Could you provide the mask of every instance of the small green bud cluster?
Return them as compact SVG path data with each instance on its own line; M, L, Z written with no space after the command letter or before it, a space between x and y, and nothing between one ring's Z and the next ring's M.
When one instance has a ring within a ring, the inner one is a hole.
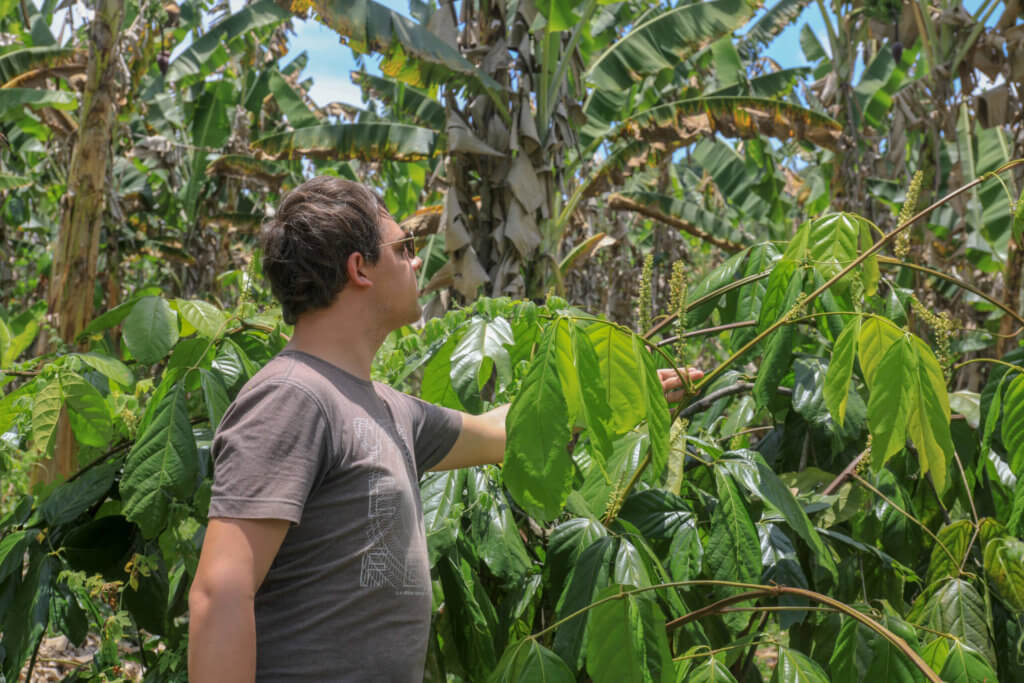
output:
M915 213L923 183L924 175L922 171L918 170L914 174L907 192L907 196L899 214L898 225L902 225L911 219ZM896 237L894 252L897 258L904 259L908 256L910 247L910 230L906 229Z
M788 320L791 322L804 315L804 310L808 296L806 292L800 292L792 309L788 316Z
M857 475L862 475L867 471L869 463L870 457L863 457L857 464L854 471ZM872 446L872 437L870 433L867 438L865 449L870 453Z
M651 328L652 296L653 258L653 253L649 253L644 260L641 277L640 288L637 300L637 310L638 332L644 333Z
M953 359L950 340L959 327L959 325L946 310L936 314L921 303L916 296L912 296L910 304L913 310L932 332L935 337L936 349L936 357L941 367L947 380L950 378Z

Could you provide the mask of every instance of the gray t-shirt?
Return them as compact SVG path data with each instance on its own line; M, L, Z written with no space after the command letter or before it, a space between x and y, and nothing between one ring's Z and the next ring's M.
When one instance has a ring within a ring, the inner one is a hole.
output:
M378 383L366 382L320 359L288 349L270 361L243 389L225 414L213 442L214 482L209 517L282 519L293 522L255 599L258 681L422 681L430 621L431 580L418 484L419 477L448 453L461 429L460 413L424 402Z

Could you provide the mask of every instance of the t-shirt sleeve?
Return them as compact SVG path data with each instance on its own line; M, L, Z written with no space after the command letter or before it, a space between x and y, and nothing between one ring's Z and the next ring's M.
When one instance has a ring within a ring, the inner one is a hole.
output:
M412 415L414 451L419 476L421 476L445 457L451 449L458 437L462 427L462 415L457 411L430 403L414 397L402 394Z
M286 380L270 380L241 393L225 415L213 441L214 477L209 516L254 519L283 519L298 525L309 493L326 470L333 449L329 427L322 407L307 389Z

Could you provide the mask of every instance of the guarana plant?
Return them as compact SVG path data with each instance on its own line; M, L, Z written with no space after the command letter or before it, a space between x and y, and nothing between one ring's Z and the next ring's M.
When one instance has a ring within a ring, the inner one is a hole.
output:
M653 317L651 330L632 331L551 297L544 303L491 298L391 336L374 364L375 376L432 401L473 412L510 400L508 452L504 466L428 474L421 485L436 599L426 679L477 681L703 681L1018 680L1024 673L1021 644L1024 603L1024 495L1016 484L1024 469L1024 348L985 361L992 367L981 393L948 392L949 381L962 368L950 339L960 333L878 267L885 258L911 269L924 266L879 255L925 210L884 235L857 214L832 214L809 220L786 245L762 243L740 251L699 282L687 283L677 266L671 308ZM286 343L287 331L274 312L259 314L251 292L232 310L144 289L85 328L88 350L57 353L15 364L21 351L3 356L3 382L13 387L0 401L1 449L46 453L62 406L78 443L82 468L75 476L8 505L0 525L1 674L10 681L33 664L43 634L57 631L79 644L91 630L102 638L94 660L71 673L77 680L114 680L126 655L140 660L150 681L185 680L186 597L201 543L210 488L210 442L214 426L240 385ZM706 373L679 405L666 404L656 370L700 363ZM31 344L27 321L5 320L5 344ZM137 644L131 655L117 647L125 638Z

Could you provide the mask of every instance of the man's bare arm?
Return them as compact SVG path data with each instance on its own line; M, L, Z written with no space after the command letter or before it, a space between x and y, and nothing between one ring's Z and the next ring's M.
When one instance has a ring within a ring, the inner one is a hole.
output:
M205 537L197 572L189 597L190 615L189 635L189 678L192 683L250 683L254 680L256 665L256 642L253 600L289 528L289 521L274 519L235 519L215 518L210 520Z
M503 405L480 415L462 414L462 428L456 441L449 453L432 469L436 471L453 469L478 465L501 463L504 458L506 438L505 420L511 405Z

